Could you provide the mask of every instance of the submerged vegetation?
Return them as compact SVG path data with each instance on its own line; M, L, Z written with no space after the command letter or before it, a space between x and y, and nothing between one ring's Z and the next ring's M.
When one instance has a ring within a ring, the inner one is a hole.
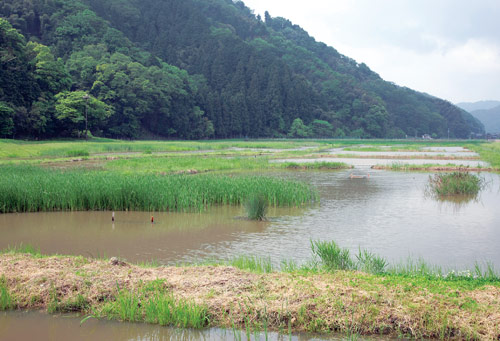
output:
M429 181L427 191L432 195L439 197L444 197L458 195L465 195L474 196L478 194L485 185L485 180L479 176L468 172L453 172L451 173L434 174L433 176L429 176Z
M247 217L252 220L264 220L266 216L268 207L268 201L267 197L263 194L256 193L250 196L246 199L245 206L247 213Z
M318 196L317 191L305 183L270 177L246 176L229 176L209 174L196 175L131 174L126 176L118 173L80 170L67 170L63 171L21 166L1 166L0 171L2 175L0 182L0 213L69 210L132 210L155 211L185 211L196 210L201 211L213 205L223 204L240 205L250 196L257 192L264 196L271 206L296 206L316 200Z

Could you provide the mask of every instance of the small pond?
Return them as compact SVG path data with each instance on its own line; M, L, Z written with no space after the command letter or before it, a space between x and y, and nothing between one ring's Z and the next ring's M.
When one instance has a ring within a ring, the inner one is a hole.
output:
M386 257L392 262L404 261L410 256L415 259L421 257L433 264L447 267L470 268L476 262L490 261L498 266L500 262L500 215L498 211L500 182L498 174L482 173L488 185L476 200L438 201L425 196L425 188L430 174L381 171L360 168L356 170L307 172L296 171L276 173L271 175L307 181L320 190L321 203L310 207L271 209L267 222L254 222L241 219L245 212L240 207L218 207L202 213L115 212L116 222L111 222L111 212L56 212L0 215L0 248L26 243L39 247L43 253L74 254L88 256L118 256L132 262L155 260L162 264L173 264L181 262L197 262L208 259L227 259L243 254L270 257L277 265L283 259L293 259L300 263L311 259L310 240L335 240L338 244L355 252L361 247ZM350 172L370 175L369 179L349 179ZM153 214L154 224L150 221Z

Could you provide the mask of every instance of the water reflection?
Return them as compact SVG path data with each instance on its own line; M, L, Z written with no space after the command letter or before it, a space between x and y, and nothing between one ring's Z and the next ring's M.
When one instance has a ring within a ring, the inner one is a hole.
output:
M51 340L70 340L74 341L93 340L104 340L155 341L172 340L176 341L207 340L235 340L240 336L243 340L247 339L244 332L215 328L198 330L190 329L179 329L139 323L127 323L90 319L80 325L81 317L74 315L49 315L39 312L13 311L15 312L0 312L0 340L36 340L40 341ZM299 335L280 335L274 332L267 332L267 338L265 333L253 333L251 340L292 340L296 341L309 340L343 340L343 336L335 335L325 335L319 336L303 334Z
M350 248L355 254L360 246L385 257L391 262L398 262L412 255L441 266L473 267L475 261L490 261L500 265L500 214L498 210L500 181L498 174L482 173L486 181L491 183L476 200L462 198L451 201L437 201L425 197L425 190L429 174L381 171L364 168L355 171L370 174L369 178L349 178L351 170L307 172L295 171L277 172L272 175L308 182L319 189L321 203L308 207L270 210L270 221L257 222L234 218L245 214L241 207L215 207L205 213L154 213L154 225L150 221L152 213L146 212L116 212L114 226L111 220L111 212L61 212L0 215L0 248L21 243L28 243L41 248L43 253L119 256L129 261L148 261L153 259L162 264L185 262L197 262L204 259L228 259L241 254L269 257L278 265L282 259L294 259L300 263L311 259L310 240L335 240L340 246Z

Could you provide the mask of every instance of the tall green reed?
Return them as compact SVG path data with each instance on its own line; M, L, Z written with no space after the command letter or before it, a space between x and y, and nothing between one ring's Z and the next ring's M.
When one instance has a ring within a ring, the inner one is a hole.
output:
M136 174L125 175L121 173L76 169L63 171L26 166L1 166L0 171L0 213L17 212L92 210L130 210L153 211L202 211L213 205L240 205L250 196L259 193L264 196L271 206L298 206L316 200L318 196L317 191L305 183L270 177L248 176L227 176L216 174L186 175Z
M456 172L436 174L429 177L429 181L427 191L430 194L438 197L442 197L456 195L477 195L485 185L485 180L480 176L466 172L460 172Z

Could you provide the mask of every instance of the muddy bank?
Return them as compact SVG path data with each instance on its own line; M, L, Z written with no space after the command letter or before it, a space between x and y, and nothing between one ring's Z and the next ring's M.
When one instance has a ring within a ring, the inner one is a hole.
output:
M500 288L488 285L471 290L440 282L430 283L425 280L377 276L356 272L344 272L312 274L286 273L256 274L225 266L159 267L141 267L117 261L87 259L82 257L45 257L41 258L23 254L2 254L0 258L0 275L17 307L24 309L45 309L54 298L63 303L75 301L77 296L83 296L90 307L83 312L98 311L107 302L115 299L118 290L138 291L145 283L157 280L162 280L164 289L176 297L190 300L207 308L211 326L232 327L233 323L242 329L247 322L258 326L265 319L267 327L275 329L290 327L294 332L304 331L321 332L343 332L355 330L359 334L405 335L415 337L439 337L461 339L498 339L500 335Z
M489 167L471 167L449 166L432 166L426 167L428 166L410 165L375 165L370 167L371 169L384 170L391 170L414 171L447 171L470 172L492 172L496 169Z

